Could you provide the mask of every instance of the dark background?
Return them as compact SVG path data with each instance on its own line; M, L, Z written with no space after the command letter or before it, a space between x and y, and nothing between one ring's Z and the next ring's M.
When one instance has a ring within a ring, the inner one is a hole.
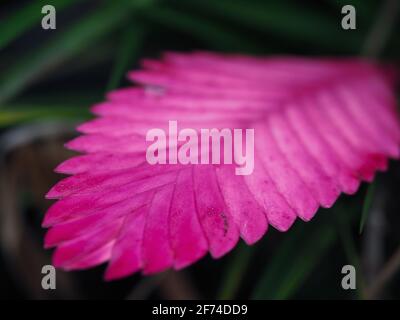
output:
M74 125L90 117L88 110L93 103L101 101L108 90L128 85L124 73L138 66L142 57L159 57L163 51L209 50L223 52L237 52L258 55L361 56L397 64L400 52L399 0L314 1L282 0L133 0L105 1L61 0L57 1L2 1L0 6L0 297L8 299L101 298L111 299L186 298L331 299L395 299L400 297L400 233L399 198L400 165L393 161L388 172L379 174L372 187L362 186L357 194L351 197L342 196L332 209L320 211L309 224L298 221L288 233L279 233L271 228L263 239L251 247L240 245L222 259L214 260L208 257L180 272L169 271L153 277L134 276L110 283L102 281L103 266L89 270L69 273L57 271L57 291L44 291L41 287L41 266L50 263L51 251L42 249L44 230L39 226L49 202L43 196L60 176L51 172L58 163L72 154L63 148L63 143L75 135ZM357 268L357 290L344 291L341 287L341 267L348 263ZM46 4L53 4L57 11L57 30L41 29L41 7ZM341 7L346 4L354 4L357 14L357 30L341 29ZM362 217L366 217L363 232L359 232Z

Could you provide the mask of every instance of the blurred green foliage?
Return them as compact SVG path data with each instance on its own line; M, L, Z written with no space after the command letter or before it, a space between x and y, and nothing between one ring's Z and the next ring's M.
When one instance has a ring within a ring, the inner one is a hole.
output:
M102 98L104 91L113 89L124 83L124 74L131 68L136 66L143 55L158 55L165 50L191 50L196 49L257 54L359 55L385 1L339 0L307 1L283 0L266 1L260 0L134 0L105 1L75 0L50 1L57 9L57 30L45 31L40 29L41 7L49 1L22 1L18 4L11 1L0 4L0 128L4 129L13 125L29 121L54 118L80 120L89 117L88 106ZM309 225L297 224L272 256L258 278L252 292L252 298L290 298L295 295L338 238L342 239L349 260L357 260L356 251L349 228L354 221L358 224L361 209L360 205L350 209L341 207L341 216L347 216L337 229L329 216L338 212L325 213L323 218ZM236 296L247 274L246 270L254 261L254 255L249 247L239 247L228 265L225 280L221 282L219 298L232 298ZM381 59L395 59L400 53L399 33L400 29L398 22L389 33L388 41L380 55ZM345 4L353 4L357 11L357 30L344 31L341 27L341 7ZM373 192L370 188L365 202L360 229L364 225Z

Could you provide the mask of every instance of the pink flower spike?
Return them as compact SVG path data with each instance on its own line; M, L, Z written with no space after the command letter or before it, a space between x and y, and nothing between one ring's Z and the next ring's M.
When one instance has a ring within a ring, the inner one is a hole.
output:
M371 182L377 172L387 170L389 158L399 158L400 128L393 88L394 77L387 66L380 66L358 59L313 59L290 57L267 57L263 58L202 52L183 54L170 52L165 54L161 60L143 60L143 70L130 72L128 77L140 85L109 92L107 101L94 105L91 111L98 117L79 126L82 135L66 144L68 148L83 153L60 164L55 171L71 175L58 182L48 193L46 198L57 199L45 215L43 226L49 229L45 238L45 248L56 247L53 257L54 265L67 270L86 269L108 261L104 279L111 280L125 277L140 271L144 274L153 274L169 268L182 269L196 262L209 252L213 258L220 258L235 247L240 238L250 245L260 240L271 226L283 232L289 230L297 217L309 222L320 207L330 208L341 193L354 194L363 181ZM212 145L203 150L203 129L229 133L231 139L224 137L222 145ZM161 140L153 156L159 161L155 163L148 157L152 144L149 135L153 131L165 133L165 144ZM253 152L253 161L248 163L245 155ZM247 140L252 131L255 139ZM232 149L225 149L232 141ZM219 154L217 162L213 154ZM182 157L191 161L182 162Z

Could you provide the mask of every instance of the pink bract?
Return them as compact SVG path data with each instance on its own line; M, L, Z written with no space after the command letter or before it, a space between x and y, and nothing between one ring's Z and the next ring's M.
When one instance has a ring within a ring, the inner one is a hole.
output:
M195 262L209 252L215 258L223 256L236 245L240 237L248 244L258 241L271 226L281 231L287 231L298 217L308 222L320 207L330 208L341 193L354 194L362 181L372 181L377 170L386 170L389 158L399 158L400 128L396 112L392 78L385 69L366 61L355 59L327 59L283 57L264 58L197 52L189 54L167 53L161 61L144 60L142 70L129 73L129 78L141 85L110 92L106 102L95 105L92 110L99 117L80 126L79 131L85 134L67 143L67 148L84 153L62 163L55 171L71 175L54 186L46 196L57 200L47 212L42 226L49 227L45 240L45 247L57 247L53 257L54 265L67 270L88 268L108 261L105 278L109 280L126 276L141 270L147 275L169 268L181 269ZM183 128L255 128L255 171L249 176L235 175L233 165L149 165L145 157L145 134L150 128L165 128L169 120L176 120Z

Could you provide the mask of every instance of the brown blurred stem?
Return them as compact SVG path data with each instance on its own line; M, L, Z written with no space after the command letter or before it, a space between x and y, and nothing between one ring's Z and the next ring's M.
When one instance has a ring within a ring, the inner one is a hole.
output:
M397 19L399 9L400 9L400 0L387 0L383 2L381 9L378 13L377 17L370 30L364 43L362 51L362 55L367 57L374 58L380 55L384 48L389 38Z
M384 245L385 223L384 203L386 202L385 191L383 184L377 184L375 194L368 218L366 222L365 234L363 246L363 266L364 268L366 281L369 286L374 286L374 283L384 262ZM366 295L368 297L369 289Z
M390 275L395 272L394 267L398 268L400 265L395 264L391 265L386 265L379 274L379 270L383 264L384 256L383 252L384 244L385 217L384 212L385 194L383 185L377 185L373 204L366 225L365 235L363 249L363 264L365 268L365 277L369 286L366 296L370 299L377 298L377 294L380 292ZM397 19L400 7L400 1L396 0L385 0L382 5L364 43L361 54L363 56L375 59L381 54L389 38Z
M396 274L400 267L400 245L395 252L386 264L378 275L376 279L368 290L367 293L367 299L374 299L378 298L380 293L385 286L393 277Z
M157 291L160 295L162 299L175 300L185 299L192 300L199 299L200 296L193 284L193 283L188 274L184 271L179 271L169 270L151 277L143 278L139 282L126 297L126 300L141 300L148 299L154 291Z

